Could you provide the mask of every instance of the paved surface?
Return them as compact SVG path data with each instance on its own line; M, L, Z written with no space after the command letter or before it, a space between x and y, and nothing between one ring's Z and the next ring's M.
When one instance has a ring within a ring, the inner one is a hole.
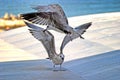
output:
M0 80L85 80L83 79L79 76L75 74L70 71L66 70L67 71L53 71L52 68L52 64L49 63L51 62L44 60L35 60L31 61L22 61L10 62L6 62L0 63Z
M65 67L73 72L78 74L84 78L86 80L119 80L120 78L120 50L114 50L116 51L106 52L106 53L93 56L85 58L79 59L74 60L66 62L65 65Z
M52 64L50 61L46 60L47 54L44 48L40 42L33 38L29 32L28 33L27 27L20 28L0 33L0 80L42 80L93 80L119 80L120 78L120 26L120 14L119 12L117 13L102 14L94 15L84 16L69 18L69 23L74 27L79 25L80 24L91 21L93 22L93 24L87 31L83 36L85 37L85 40L79 39L74 40L67 45L64 50L65 57L65 61L63 65L64 68L68 70L59 72L53 72L52 69ZM56 49L59 54L59 49L62 39L64 36L64 34L58 33L53 31L56 41Z

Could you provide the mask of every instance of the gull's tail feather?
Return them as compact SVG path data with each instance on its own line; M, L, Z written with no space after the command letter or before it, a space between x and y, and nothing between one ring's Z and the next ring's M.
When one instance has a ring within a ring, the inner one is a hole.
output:
M60 53L63 53L62 50L63 52L63 49L68 42L70 42L70 41L75 39L79 37L83 39L84 39L81 35L85 33L83 32L87 32L86 31L92 24L92 22L88 22L90 23L86 23L75 28L74 27L74 32L71 34L67 34L64 38L60 49Z

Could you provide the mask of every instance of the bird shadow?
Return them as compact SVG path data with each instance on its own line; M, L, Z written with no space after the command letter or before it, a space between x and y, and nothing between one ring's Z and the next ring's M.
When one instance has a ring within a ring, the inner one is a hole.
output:
M18 61L12 61L4 62L0 62L0 72L2 72L14 70L20 71L21 70L35 71L59 71L59 66L55 68L57 69L54 70L53 68L53 64L51 63L52 62L46 59L41 59L39 60L32 60ZM116 51L112 51L104 53L98 55L90 56L91 57L82 58L74 60L68 61L63 63L63 66L61 71L64 71L73 70L73 68L75 65L82 64L90 61L91 60L95 60L99 58L100 61L102 58L102 57L114 54L118 54L120 51L120 50L114 50ZM77 68L74 68L75 69L77 70Z

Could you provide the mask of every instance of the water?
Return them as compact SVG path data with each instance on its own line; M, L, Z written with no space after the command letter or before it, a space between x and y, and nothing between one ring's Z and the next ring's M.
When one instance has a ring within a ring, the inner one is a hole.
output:
M21 13L25 13L32 12L35 10L31 9L31 6L36 5L46 5L56 3L60 4L63 8L65 12L68 17L75 16L83 15L92 14L100 13L113 12L119 12L120 10L120 0L0 0L0 17L2 17L6 12L11 13L16 15Z

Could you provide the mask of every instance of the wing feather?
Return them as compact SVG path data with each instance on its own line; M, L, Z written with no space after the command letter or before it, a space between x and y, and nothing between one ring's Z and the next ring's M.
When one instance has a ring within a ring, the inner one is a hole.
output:
M41 25L47 25L48 26L49 25L58 29L62 31L64 31L65 28L66 30L66 25L68 25L64 23L64 20L63 22L60 18L59 20L60 16L55 12L35 12L33 13L20 14L22 15L20 16L24 18L23 19L27 20L33 23L35 23ZM34 17L35 17L35 18L34 19ZM65 26L64 27L64 25L65 25Z
M34 23L41 25L49 25L50 21L51 22L50 18L52 14L55 14L50 12L49 13L43 12L34 12L32 13L28 13L19 15L22 17L22 18L31 22ZM44 23L43 24L43 22L44 22Z
M88 22L90 23L86 23L75 28L75 29L78 33L82 35L83 34L85 33L83 32L87 32L86 31L92 24L92 22Z
M42 28L27 22L25 22L27 26L31 28L32 29L29 29L30 32L34 37L35 38L42 42L42 43L46 50L50 59L52 58L54 54L56 54L55 48L54 37L49 31L45 31L45 33L43 28Z
M55 12L61 16L62 21L66 22L66 24L68 24L68 20L62 8L59 4L50 4L52 5L40 6L41 5L32 7L34 9L38 11L39 12Z
M61 54L63 50L67 43L71 42L70 41L75 39L79 37L85 32L86 32L86 30L90 27L92 23L90 22L79 26L75 28L74 29L75 32L72 34L67 34L64 38L60 48ZM77 33L78 33L78 34L77 35Z

